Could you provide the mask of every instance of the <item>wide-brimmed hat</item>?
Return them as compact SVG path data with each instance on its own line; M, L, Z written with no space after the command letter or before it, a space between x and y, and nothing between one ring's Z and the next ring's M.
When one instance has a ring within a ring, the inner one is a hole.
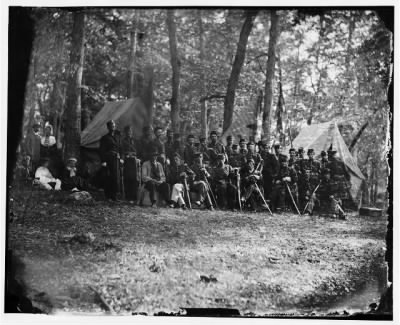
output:
M67 162L73 162L77 163L77 159L75 157L71 157L67 159Z
M314 153L314 149L310 148L307 150L307 154L309 154Z

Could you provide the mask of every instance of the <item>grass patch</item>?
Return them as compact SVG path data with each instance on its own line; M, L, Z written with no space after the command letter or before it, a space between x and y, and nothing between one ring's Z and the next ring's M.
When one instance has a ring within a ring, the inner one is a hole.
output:
M156 313L161 311L176 312L180 307L237 308L242 314L249 313L262 314L292 310L305 310L323 306L355 290L373 276L374 269L384 263L386 220L359 217L354 214L345 221L289 214L239 213L220 211L184 211L173 209L142 208L96 201L83 204L76 204L64 201L65 194L34 191L29 201L29 190L20 190L11 194L15 219L9 226L9 244L26 264L24 278L34 302L39 292L46 292L53 307L66 311L101 311L96 295L89 287L93 287L117 314L128 314L135 312ZM89 233L90 237L72 240L74 235ZM215 281L200 281L201 276L217 279ZM25 208L27 212L22 225L22 215Z

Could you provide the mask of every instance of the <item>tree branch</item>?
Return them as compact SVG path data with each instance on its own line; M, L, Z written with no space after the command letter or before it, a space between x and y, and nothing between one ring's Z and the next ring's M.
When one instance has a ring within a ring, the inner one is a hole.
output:
M222 94L216 93L218 94L215 94L203 97L199 99L199 102L201 102L213 99L225 99L226 96Z
M366 121L361 127L353 139L349 147L349 148L350 153L360 138L362 134L368 125L369 123L369 121Z

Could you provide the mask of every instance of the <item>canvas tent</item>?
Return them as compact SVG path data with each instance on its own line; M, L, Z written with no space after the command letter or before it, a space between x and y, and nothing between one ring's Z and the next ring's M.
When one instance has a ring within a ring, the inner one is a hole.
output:
M99 148L99 140L108 132L107 130L106 123L110 120L114 120L118 130L123 131L123 128L127 125L131 125L133 128L134 136L139 137L142 133L142 128L149 123L149 114L143 102L138 96L124 101L106 102L104 106L100 111L82 132L81 135L81 146L87 148Z
M309 148L314 148L316 158L320 158L321 151L327 151L332 143L333 149L337 151L336 157L343 161L350 176L350 181L351 185L350 194L355 203L359 202L361 193L360 192L362 183L365 178L361 172L344 141L340 133L336 122L328 122L324 123L310 125L302 128L298 136L293 140L293 147L296 149L303 147L306 153ZM290 147L287 147L285 151L288 154Z

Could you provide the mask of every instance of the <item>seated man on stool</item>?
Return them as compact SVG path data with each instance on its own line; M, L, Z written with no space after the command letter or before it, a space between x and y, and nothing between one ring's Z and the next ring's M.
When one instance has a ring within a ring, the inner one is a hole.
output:
M149 190L151 203L152 207L156 207L155 191L157 191L161 197L163 199L167 202L168 206L174 208L174 203L169 199L171 198L170 185L166 183L166 179L164 171L161 163L157 161L158 155L159 155L157 150L152 151L150 160L144 162L142 168L142 178L144 185L145 189Z

